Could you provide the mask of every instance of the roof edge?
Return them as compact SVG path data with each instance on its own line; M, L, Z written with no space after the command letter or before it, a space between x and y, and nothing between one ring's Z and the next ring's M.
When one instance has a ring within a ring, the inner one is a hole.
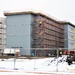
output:
M9 12L4 12L4 16L5 16L18 15L25 14L29 14L40 15L44 16L60 24L69 24L73 26L75 26L75 25L69 22L65 21L60 21L56 19L50 15L40 12L31 10L27 10L29 11L19 11L15 12L17 11L13 12L11 12L7 11Z
M64 24L68 24L75 27L75 25L70 22L64 21L59 21L59 23Z
M59 21L50 15L49 15L45 13L34 11L23 11L11 12L7 11L9 12L4 12L4 16L8 16L15 15L28 14L41 15L46 17L58 23L59 23Z

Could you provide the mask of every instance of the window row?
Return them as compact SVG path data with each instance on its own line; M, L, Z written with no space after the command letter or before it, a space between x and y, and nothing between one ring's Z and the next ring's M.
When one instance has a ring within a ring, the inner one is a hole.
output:
M62 48L64 47L64 44L54 45L52 45L44 44L44 48L54 48L52 50L55 48L59 47Z
M51 25L59 27L60 25L54 21L48 18L44 17L44 21L48 24L52 24Z
M63 34L56 32L55 31L55 36L57 36L63 38L64 38L64 34Z
M1 25L0 24L0 29L7 28L5 26Z
M59 36L52 36L52 35L44 34L44 38L46 38L46 39L50 39L50 40L57 40L58 41L64 40L64 37L63 34L59 34ZM60 36L60 37L59 37Z
M56 31L60 33L64 33L64 30L56 27L55 30Z
M6 35L0 35L0 38L6 38Z
M55 27L51 25L45 23L44 26L46 28L53 30L55 30Z
M51 41L44 39L44 44L55 45L56 44L55 41Z
M41 16L37 16L36 18L35 16L35 21L40 22L38 21L43 21L45 23L50 24L59 28L64 29L64 26L50 19L46 17Z
M68 39L75 40L75 34L68 33Z
M2 44L3 45L4 44L5 45L6 44L5 40L4 42L0 42L0 46Z
M61 46L65 44L61 42L57 42L57 45Z
M73 31L75 30L75 27L74 27L70 25L69 24L69 28L72 32Z
M5 47L5 45L0 45L0 49Z
M64 34L59 33L51 30L45 28L44 31L45 33L53 35L60 37L62 37L63 39L64 35Z
M44 38L51 40L55 40L55 37L50 35L44 34Z
M55 40L60 42L64 42L64 39L63 38L55 37Z
M45 24L44 27L48 29L56 31L60 33L64 33L64 30L54 26L47 24Z
M59 28L64 29L64 26L55 22L51 20L46 19L46 23L47 23Z
M48 34L55 35L55 31L50 30L45 28L44 31L44 32Z

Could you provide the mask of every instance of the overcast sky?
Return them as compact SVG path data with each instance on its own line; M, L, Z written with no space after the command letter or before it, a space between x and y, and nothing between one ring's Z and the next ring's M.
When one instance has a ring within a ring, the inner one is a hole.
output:
M75 0L0 0L0 17L4 17L3 13L5 12L3 11L7 11L10 10L8 11L13 10L19 10L30 9L39 10L43 12L47 13L60 20L70 21L71 23L75 24Z

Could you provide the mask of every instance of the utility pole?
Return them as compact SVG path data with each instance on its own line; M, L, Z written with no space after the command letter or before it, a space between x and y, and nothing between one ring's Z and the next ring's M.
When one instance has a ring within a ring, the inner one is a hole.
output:
M57 52L56 50L57 60L57 67L56 71L58 71L58 63L59 51L57 41L57 32L55 32L55 40L56 48Z
M58 61L59 53L59 49L57 47L57 67L56 71L58 71Z

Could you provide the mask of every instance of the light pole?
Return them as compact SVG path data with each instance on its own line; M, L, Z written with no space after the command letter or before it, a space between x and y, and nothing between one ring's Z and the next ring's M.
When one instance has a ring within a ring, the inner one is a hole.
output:
M36 50L35 48L35 53L34 64L34 70L36 70Z
M55 32L55 41L57 52L56 51L57 59L57 66L56 71L58 71L58 63L59 51L57 41L57 32Z
M59 49L57 47L57 67L56 71L58 71L58 61L59 53Z
M16 58L16 52L14 48L14 70L15 70Z

